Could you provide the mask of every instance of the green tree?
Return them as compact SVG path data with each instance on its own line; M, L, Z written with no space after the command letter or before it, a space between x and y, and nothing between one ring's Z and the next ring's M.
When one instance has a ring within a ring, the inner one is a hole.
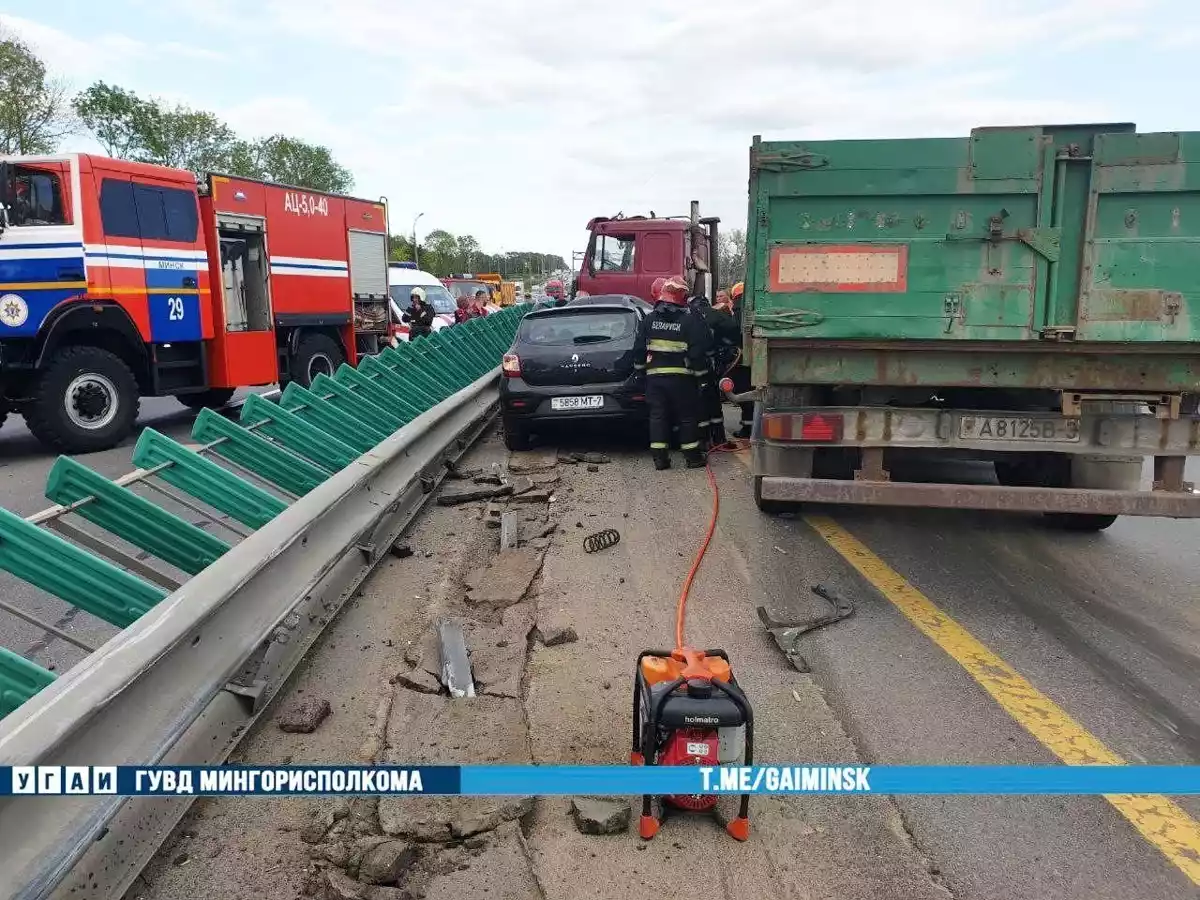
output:
M719 287L727 289L739 281L744 281L746 268L746 235L744 229L731 229L722 233L719 238L718 261L718 270Z
M233 131L212 113L196 110L180 105L167 109L160 105L157 114L152 117L153 126L149 136L145 161L164 166L200 173L227 170L230 166L237 139Z
M81 122L99 141L108 155L116 158L144 160L151 154L149 144L160 129L161 110L157 104L143 99L133 92L98 81L74 98L72 105Z
M278 134L256 142L237 141L233 147L230 162L230 174L250 177L332 193L347 193L353 186L352 174L337 162L328 148Z
M53 152L64 137L73 132L76 126L64 85L48 73L46 67L26 43L0 31L0 154L36 154Z
M415 261L412 241L410 237L393 234L389 236L389 259L393 261L403 262L404 261Z

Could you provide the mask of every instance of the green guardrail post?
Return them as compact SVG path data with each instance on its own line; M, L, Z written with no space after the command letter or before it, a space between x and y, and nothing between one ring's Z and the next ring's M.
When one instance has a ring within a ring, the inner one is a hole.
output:
M296 453L305 457L331 474L345 468L359 456L358 452L350 445L304 420L279 405L256 395L250 395L241 409L240 421L243 426L257 425L256 431L267 436Z
M0 507L0 568L33 585L115 626L123 628L131 624L166 596L166 591L129 573Z
M202 409L194 423L191 435L200 443L207 444L223 439L211 452L250 471L290 493L302 496L324 481L327 475L322 469L242 427L210 409Z
M151 554L190 574L196 574L228 551L230 545L191 523L163 509L125 487L118 485L69 457L59 457L49 473L45 495L56 503L66 506L90 496L93 500L75 509L74 513Z
M284 501L172 440L151 428L146 428L134 446L133 464L148 470L167 462L173 464L155 473L157 477L251 528L260 528L288 507Z
M0 719L2 719L55 680L54 674L46 669L9 651L0 647Z

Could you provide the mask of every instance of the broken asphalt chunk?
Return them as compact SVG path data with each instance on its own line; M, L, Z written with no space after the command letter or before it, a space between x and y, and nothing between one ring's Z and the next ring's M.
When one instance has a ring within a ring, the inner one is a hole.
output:
M597 835L619 834L625 832L628 828L631 816L631 804L627 801L574 797L571 801L571 813L577 828L582 834Z
M443 506L452 506L512 494L512 485L489 486L474 485L461 487L445 487L438 497L437 504Z
M278 726L282 731L290 733L312 733L331 712L331 706L328 700L314 697L309 697L288 706L278 720Z

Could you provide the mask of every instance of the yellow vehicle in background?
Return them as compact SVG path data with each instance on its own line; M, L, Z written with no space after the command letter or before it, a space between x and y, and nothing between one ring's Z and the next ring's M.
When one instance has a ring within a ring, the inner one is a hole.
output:
M512 282L504 282L499 273L475 274L476 279L486 283L495 290L495 300L499 306L504 307L512 306L516 303L519 290L518 286Z

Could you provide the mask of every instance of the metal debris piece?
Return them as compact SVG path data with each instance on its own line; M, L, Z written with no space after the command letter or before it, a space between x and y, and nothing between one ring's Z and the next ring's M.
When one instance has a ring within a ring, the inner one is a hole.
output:
M450 619L440 619L436 627L438 636L440 657L440 679L454 698L472 697L476 696L470 661L461 624Z
M583 546L586 553L593 553L614 546L620 541L620 533L616 529L608 528L588 536L583 539Z
M826 615L790 623L780 622L772 618L770 613L762 606L757 607L757 615L795 669L801 672L811 672L810 667L798 648L799 638L806 633L842 620L852 615L854 611L853 605L825 585L817 585L812 588L812 592L827 601L834 609Z
M500 549L501 553L515 548L519 541L519 520L515 511L505 511L500 518Z

